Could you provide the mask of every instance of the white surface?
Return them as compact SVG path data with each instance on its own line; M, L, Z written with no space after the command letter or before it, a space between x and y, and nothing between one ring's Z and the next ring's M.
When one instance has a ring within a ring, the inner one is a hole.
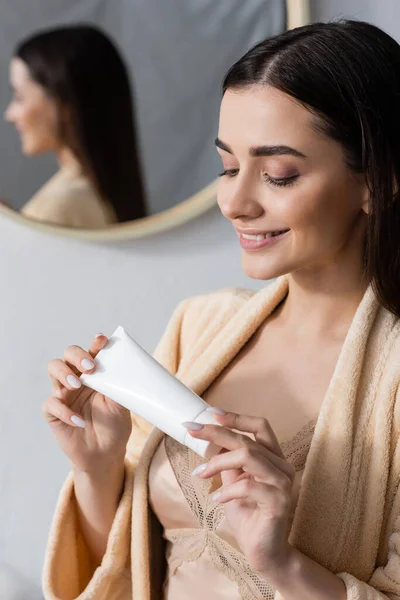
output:
M230 286L259 287L261 283L248 280L241 272L240 249L231 226L214 210L188 225L149 239L112 246L90 245L48 236L0 218L0 238L2 245L0 261L0 279L2 283L0 321L0 390L0 561L10 565L31 582L38 583L47 533L58 491L68 469L67 461L58 449L42 417L40 407L49 391L46 369L47 361L60 354L67 344L76 343L86 346L93 335L99 332L110 334L120 322L148 350L152 351L173 310L180 300L188 296Z
M0 596L1 600L40 600L43 598L40 587L39 585L34 585L21 576L20 573L6 565L0 564Z

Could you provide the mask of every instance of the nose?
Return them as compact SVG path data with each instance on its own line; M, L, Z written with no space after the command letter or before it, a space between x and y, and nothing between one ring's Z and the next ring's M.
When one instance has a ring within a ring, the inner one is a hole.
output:
M228 185L221 181L218 191L218 203L221 211L224 217L232 221L240 219L243 220L251 220L261 217L264 211L263 207L257 199L254 191L243 182L235 181L235 183L231 182Z

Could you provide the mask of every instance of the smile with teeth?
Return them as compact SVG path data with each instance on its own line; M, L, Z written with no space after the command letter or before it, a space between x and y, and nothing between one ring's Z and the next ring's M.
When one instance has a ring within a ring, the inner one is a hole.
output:
M246 239L256 241L262 241L262 240L271 238L280 235L290 230L287 230L289 229L271 232L264 234L251 235L243 233L241 234L244 239Z

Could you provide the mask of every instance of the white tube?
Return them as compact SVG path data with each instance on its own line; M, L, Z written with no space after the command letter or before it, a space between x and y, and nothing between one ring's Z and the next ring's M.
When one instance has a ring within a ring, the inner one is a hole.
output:
M128 334L122 327L118 327L112 335L107 344L98 354L95 359L96 367L92 374L83 374L80 379L84 385L91 388L124 406L173 438L207 459L216 454L221 448L207 441L193 438L181 423L187 421L192 421L205 424L216 424L212 414L206 410L210 406L164 368L136 342Z

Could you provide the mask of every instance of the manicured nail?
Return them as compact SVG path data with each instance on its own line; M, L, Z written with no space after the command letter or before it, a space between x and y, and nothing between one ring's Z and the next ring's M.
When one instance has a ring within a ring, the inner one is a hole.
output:
M90 370L94 368L95 364L92 360L85 358L81 361L82 368L86 370Z
M95 336L95 338L105 337L103 333L97 333Z
M79 389L81 386L82 385L79 379L73 375L68 375L66 379L68 384L73 388L75 389Z
M208 463L205 463L200 465L193 470L191 474L192 476L196 476L204 472L206 469L208 465Z
M224 415L223 416L227 414L224 410L217 407L211 407L207 408L207 411L215 414L222 415Z
M204 425L199 423L193 422L183 422L182 424L185 428L197 431L202 430L204 427Z
M220 491L216 491L216 492L212 494L211 499L213 501L215 501L219 499L222 494L222 492Z
M71 418L72 423L77 426L81 428L86 428L86 423L81 417L74 415Z

